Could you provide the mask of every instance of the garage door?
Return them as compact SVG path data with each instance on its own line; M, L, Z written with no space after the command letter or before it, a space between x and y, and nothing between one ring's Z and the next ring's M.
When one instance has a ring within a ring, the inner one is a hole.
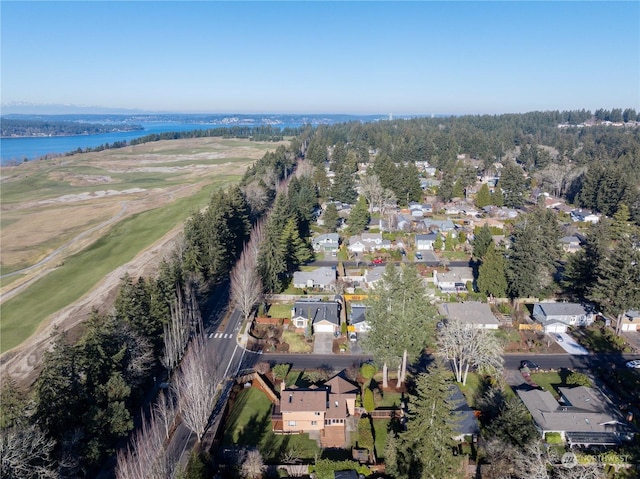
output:
M330 323L318 323L314 325L314 331L317 332L324 332L333 333L334 331L334 325Z
M548 333L562 333L566 332L567 326L563 324L551 324L545 326L545 332Z

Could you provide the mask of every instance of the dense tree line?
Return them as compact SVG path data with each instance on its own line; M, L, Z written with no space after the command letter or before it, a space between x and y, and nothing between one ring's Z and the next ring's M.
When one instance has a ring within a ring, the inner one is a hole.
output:
M60 136L85 135L118 132L143 130L143 126L128 123L110 124L89 123L70 121L38 120L16 119L0 118L0 132L2 137L27 137Z
M317 167L331 167L340 186L334 192L349 191L342 186L346 175L354 172L354 164L371 162L370 151L375 155L373 166L384 187L392 190L400 204L419 200L421 194L415 162L426 161L441 171L441 186L438 193L444 201L464 193L466 187L473 184L477 173L500 174L493 163L500 162L510 168L503 168L500 188L503 192L506 206L519 207L522 203L522 192L532 184L586 208L611 215L622 201L629 206L632 221L640 224L640 197L637 186L640 182L640 128L612 126L597 122L621 116L621 121L634 122L639 118L634 109L598 110L596 115L586 110L534 112L522 114L486 115L410 119L366 123L352 122L318 127L309 145L307 159ZM477 160L478 169L463 166L457 156L464 153ZM491 204L502 204L496 195ZM582 122L596 122L589 126L583 126Z
M262 125L258 126L243 126L221 127L206 129L199 129L187 131L180 131L157 133L130 140L130 144L134 145L163 140L183 139L212 137L235 138L249 138L255 141L279 141L283 140L285 136L296 136L301 132L302 128L295 128L287 127L282 129L269 125Z

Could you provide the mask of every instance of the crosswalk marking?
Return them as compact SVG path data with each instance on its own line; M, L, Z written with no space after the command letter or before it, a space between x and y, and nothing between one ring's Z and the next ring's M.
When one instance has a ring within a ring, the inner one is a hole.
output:
M212 338L217 339L230 339L234 337L235 336L231 333L221 333L218 332L214 333L210 333L208 337L209 337L210 340Z

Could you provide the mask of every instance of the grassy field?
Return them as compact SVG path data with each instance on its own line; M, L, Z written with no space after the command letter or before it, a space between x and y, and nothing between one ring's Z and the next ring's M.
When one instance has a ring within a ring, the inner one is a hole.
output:
M2 278L2 296L35 273L22 273L22 269L33 265L65 244L65 250L47 264L48 268L56 267L13 297L3 301L0 328L0 354L16 346L37 330L45 318L76 301L88 292L107 274L126 263L184 221L193 212L206 206L213 191L237 182L249 164L278 147L278 143L263 143L244 140L207 138L200 139L165 141L113 150L76 155L1 169L0 202L2 206L2 259L0 270L2 275L20 271L19 275Z
M320 451L315 441L309 439L308 434L290 435L276 435L272 433L271 416L271 403L263 392L254 388L249 388L241 391L235 401L227 419L222 443L226 447L253 447L257 446L266 461L276 461L288 450L293 449L297 451L301 459L313 459L316 452Z
M66 259L64 264L30 286L25 292L3 303L2 308L2 322L0 326L0 351L4 352L18 345L34 332L40 323L48 316L77 300L85 294L107 274L133 258L139 252L152 244L188 216L193 206L205 201L210 195L215 186L210 186L200 192L197 196L183 199L169 206L141 213L125 220L116 226L106 235L81 252Z

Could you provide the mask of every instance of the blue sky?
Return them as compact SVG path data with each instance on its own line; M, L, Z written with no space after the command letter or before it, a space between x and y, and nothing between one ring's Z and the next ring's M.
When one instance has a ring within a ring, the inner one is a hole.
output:
M631 107L640 110L640 2L484 2L270 2L158 1L66 2L1 1L1 103L69 104L154 111L246 113L464 114Z

